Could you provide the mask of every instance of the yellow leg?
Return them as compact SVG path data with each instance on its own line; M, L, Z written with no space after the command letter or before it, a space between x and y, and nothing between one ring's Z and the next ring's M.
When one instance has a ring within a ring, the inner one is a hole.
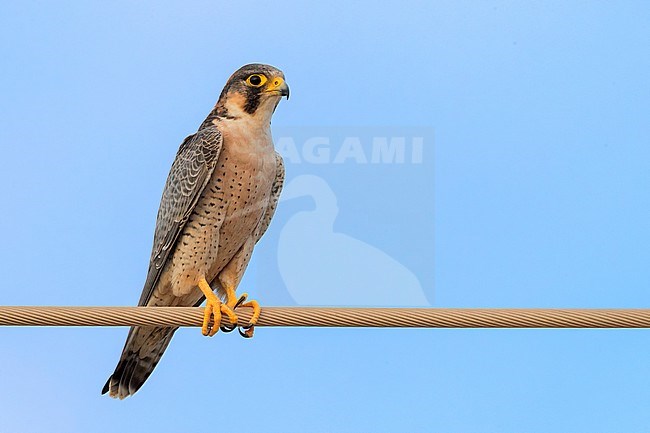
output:
M226 304L222 303L218 297L214 293L206 280L203 276L198 283L198 288L202 291L206 298L206 305L204 309L204 319L202 327L202 331L203 335L211 337L217 333L221 323L222 313L227 315L231 324L236 326L237 322L237 317L233 310Z
M223 288L226 294L226 303L232 310L236 307L238 303L238 299L234 288L230 286L224 286Z

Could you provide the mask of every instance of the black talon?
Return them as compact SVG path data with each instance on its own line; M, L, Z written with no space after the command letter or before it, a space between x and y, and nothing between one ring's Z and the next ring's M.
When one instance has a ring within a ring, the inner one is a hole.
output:
M244 338L252 338L253 334L252 332L248 333L248 331L251 331L254 327L254 325L248 325L246 326L239 326L238 329L239 334Z
M227 326L220 326L220 330L225 333L229 333L233 331L237 328L237 324L233 324L235 325Z
M242 295L238 300L236 304L234 305L233 310L240 306L246 299L247 298L246 295Z

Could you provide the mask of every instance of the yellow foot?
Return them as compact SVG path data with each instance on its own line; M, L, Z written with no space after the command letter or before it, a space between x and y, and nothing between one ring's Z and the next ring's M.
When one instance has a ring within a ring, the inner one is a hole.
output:
M233 307L233 309L239 307L249 307L253 308L253 314L247 326L240 326L238 330L241 336L245 338L251 338L254 333L254 328L259 318L261 313L261 309L259 303L254 300L248 302L244 302L247 298L248 295L245 292L237 301Z
M202 328L202 334L206 336L214 336L220 328L222 314L226 314L228 317L232 328L221 328L225 330L234 329L237 325L237 317L233 310L226 304L222 303L212 290L206 280L203 278L199 281L198 286L205 296L206 298L206 305L204 309L204 318Z

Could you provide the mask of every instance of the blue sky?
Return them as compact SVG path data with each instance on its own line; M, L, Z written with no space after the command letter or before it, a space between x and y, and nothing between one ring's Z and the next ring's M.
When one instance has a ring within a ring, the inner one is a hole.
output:
M334 150L342 148L344 137L359 136L366 152L372 136L425 137L421 163L365 165L353 157L340 164L287 163L287 180L306 174L324 179L338 200L332 238L362 250L341 275L358 278L349 287L378 304L368 270L384 259L387 280L414 281L429 305L437 307L649 307L650 181L650 26L650 7L646 2L544 1L333 2L322 3L112 2L5 2L0 5L0 126L3 247L0 251L0 305L131 305L137 302L145 276L156 212L165 177L180 141L195 130L214 104L227 77L242 64L265 61L284 70L292 92L273 117L274 135L294 136L300 150L305 137L327 135ZM650 425L650 334L644 330L501 330L259 329L251 342L230 334L205 340L196 328L179 331L154 374L136 396L119 403L98 394L119 356L126 328L6 328L0 330L0 432L69 432L229 430L281 432L642 432ZM334 265L310 262L290 244L308 226L293 223L318 208L315 197L284 201L266 237L260 243L242 286L264 305L301 305L300 298L284 276L320 283ZM407 293L398 282L391 282L397 304Z

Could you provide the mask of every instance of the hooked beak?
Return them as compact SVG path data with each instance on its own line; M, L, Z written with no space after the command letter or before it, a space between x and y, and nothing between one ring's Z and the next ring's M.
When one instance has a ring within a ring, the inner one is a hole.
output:
M286 96L288 100L289 98L290 90L284 79L281 77L274 77L269 83L265 92L268 93L279 94L282 98L282 96Z

